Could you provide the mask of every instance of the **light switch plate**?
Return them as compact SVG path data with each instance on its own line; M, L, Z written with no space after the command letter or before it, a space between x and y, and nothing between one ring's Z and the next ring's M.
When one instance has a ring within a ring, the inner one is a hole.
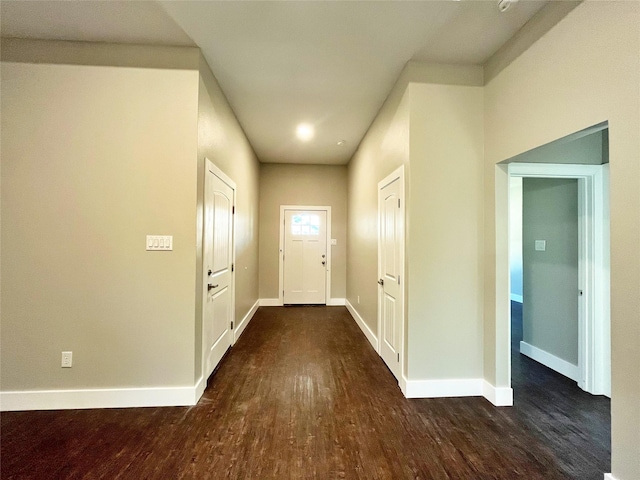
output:
M546 240L535 240L535 251L545 251L546 249Z
M173 237L165 235L146 235L146 251L169 251L173 250Z

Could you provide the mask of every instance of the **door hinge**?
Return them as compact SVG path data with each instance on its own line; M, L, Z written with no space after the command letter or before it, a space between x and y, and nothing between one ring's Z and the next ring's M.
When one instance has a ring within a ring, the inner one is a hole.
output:
M398 285L400 285L400 276L398 276Z
M397 354L397 360L399 363L399 351Z
M232 214L235 214L235 206L232 206Z
M400 199L398 199L398 208L400 208Z
M234 263L232 263L231 266L231 272L234 272Z
M231 324L231 326L232 331L234 327L234 323L232 320L231 322L230 326Z

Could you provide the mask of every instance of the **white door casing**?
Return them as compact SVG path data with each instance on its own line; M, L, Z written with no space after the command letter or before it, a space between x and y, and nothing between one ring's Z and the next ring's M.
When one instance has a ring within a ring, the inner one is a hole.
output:
M379 286L378 305L378 341L380 355L396 378L400 380L403 375L404 315L404 242L405 235L404 208L404 169L401 167L378 184L378 279Z
M203 377L208 378L233 342L234 298L234 277L233 273L234 251L234 223L235 183L230 179L211 162L206 160L204 196L203 269L203 324L202 328L203 348Z
M580 296L576 293L579 302L578 363L579 374L578 385L584 390L593 394L611 395L610 358L609 245L608 206L608 165L542 164L510 163L508 167L508 177L561 178L578 180L579 261L578 270ZM508 310L507 323L510 344L510 310ZM508 369L511 378L509 353Z
M326 304L328 267L329 263L327 247L327 221L328 213L326 209L318 207L301 209L284 208L282 253L281 257L283 269L283 304Z

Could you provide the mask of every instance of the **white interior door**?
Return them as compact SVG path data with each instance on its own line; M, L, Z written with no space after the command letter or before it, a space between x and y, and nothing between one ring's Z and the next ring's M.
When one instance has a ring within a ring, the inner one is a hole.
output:
M323 210L285 210L284 220L283 283L283 304L326 304L327 240L326 230L327 226L327 212Z
M232 183L215 173L214 166L208 162L205 179L204 230L203 286L204 290L203 347L204 377L208 378L232 343L233 302L232 285L233 239L233 219L234 187Z
M402 193L401 177L396 176L388 181L384 181L379 184L379 285L379 323L380 355L396 378L399 379L401 375L401 361L403 306L404 299L401 284L401 275L404 261L402 253L404 232L403 211L401 207Z

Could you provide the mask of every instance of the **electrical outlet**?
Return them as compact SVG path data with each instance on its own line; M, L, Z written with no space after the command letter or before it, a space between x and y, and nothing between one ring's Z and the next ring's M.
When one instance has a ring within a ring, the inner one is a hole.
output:
M62 368L71 368L72 366L72 354L71 350L66 352L62 352L62 356L61 365Z

